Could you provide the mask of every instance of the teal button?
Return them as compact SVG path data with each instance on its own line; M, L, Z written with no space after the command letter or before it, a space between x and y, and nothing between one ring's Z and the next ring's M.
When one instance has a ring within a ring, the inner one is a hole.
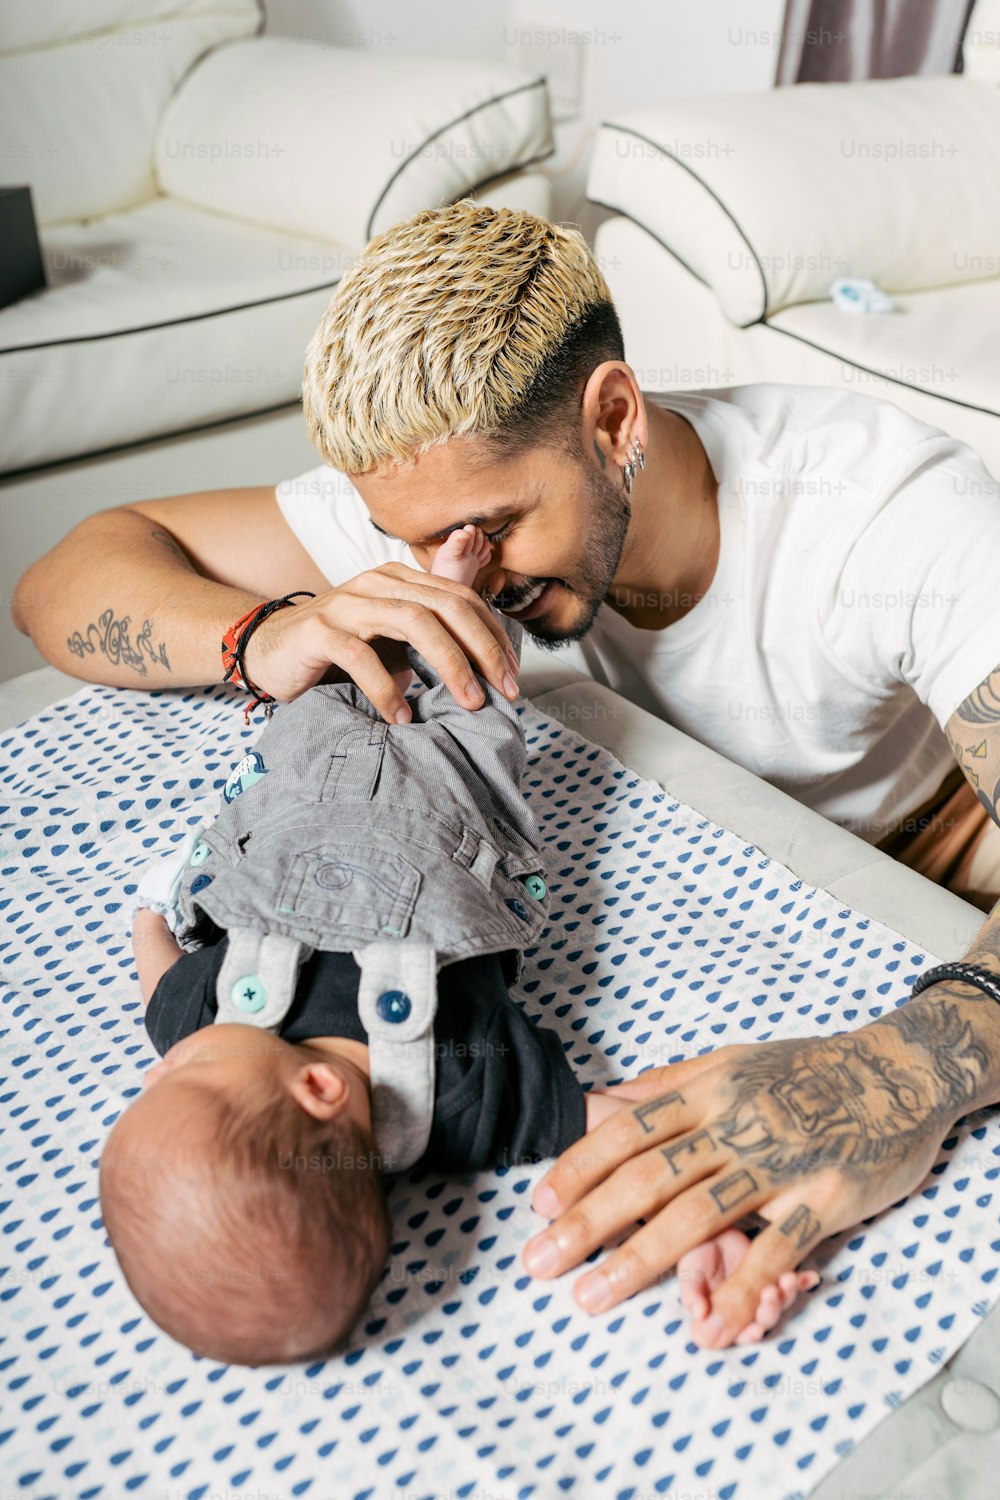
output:
M210 847L204 842L199 842L193 850L189 860L190 865L195 867L199 866L205 862L211 852Z
M266 988L262 980L256 975L246 975L235 982L231 990L231 1000L237 1010L247 1013L258 1013L265 1006L267 998Z
M524 880L524 884L526 889L531 896L537 900L541 901L546 895L546 886L544 880L537 874L528 875Z

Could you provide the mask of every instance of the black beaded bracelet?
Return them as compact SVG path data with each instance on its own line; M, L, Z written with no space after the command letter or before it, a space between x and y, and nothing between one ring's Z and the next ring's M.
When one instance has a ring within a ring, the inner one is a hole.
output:
M955 980L975 986L1000 1005L1000 978L974 964L960 961L956 961L935 966L919 977L913 986L911 992L911 998L941 980Z
M252 633L262 621L279 608L290 604L292 599L301 596L316 597L313 591L300 590L262 604L244 624L231 653L232 659L222 681L239 682L249 694L255 694L254 701L248 705L245 711L245 722L249 725L249 715L259 705L263 704L266 718L271 718L276 700L270 695L257 688L248 677L244 662L244 654ZM223 648L225 661L226 643L224 639Z

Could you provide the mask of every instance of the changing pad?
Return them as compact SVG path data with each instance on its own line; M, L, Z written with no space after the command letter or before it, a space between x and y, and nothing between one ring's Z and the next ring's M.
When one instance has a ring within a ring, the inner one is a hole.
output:
M347 1356L282 1369L226 1367L190 1355L146 1320L121 1279L101 1227L95 1173L103 1138L155 1057L145 1033L128 935L138 873L214 812L225 777L255 739L229 689L144 693L88 685L0 739L0 992L4 1279L0 1283L0 1467L8 1491L38 1500L148 1495L207 1500L220 1493L344 1500L554 1496L802 1496L962 1344L994 1302L1000 1243L993 1183L1000 1169L1000 1123L993 1109L968 1116L945 1143L926 1182L903 1203L826 1242L812 1258L825 1280L762 1344L705 1352L691 1343L672 1276L608 1315L589 1318L571 1300L572 1275L547 1284L522 1275L519 1250L541 1224L527 1204L543 1166L449 1178L409 1172L392 1186L393 1255ZM529 952L515 1000L560 1033L582 1081L594 1085L724 1044L852 1029L902 1001L928 956L907 940L846 908L528 704L520 706L531 753L527 789L544 835L553 920L537 951Z

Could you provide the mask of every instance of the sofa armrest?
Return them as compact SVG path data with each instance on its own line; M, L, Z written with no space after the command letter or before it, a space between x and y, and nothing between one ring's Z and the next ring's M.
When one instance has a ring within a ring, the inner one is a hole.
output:
M421 209L440 205L553 152L546 81L504 64L395 56L265 37L220 48L193 70L174 96L162 118L154 156L162 192L201 207L294 233L328 239L357 250L375 235Z
M841 276L865 276L886 290L903 292L980 279L995 265L1000 226L1000 90L991 84L950 76L800 85L759 93L683 101L627 113L602 126L589 172L587 197L631 218L653 235L715 293L726 316L737 326L748 327L783 307L826 298L831 282Z

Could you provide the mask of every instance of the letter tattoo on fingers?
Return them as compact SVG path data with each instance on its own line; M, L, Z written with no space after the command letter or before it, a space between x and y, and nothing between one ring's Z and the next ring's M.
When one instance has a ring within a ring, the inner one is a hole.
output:
M758 1183L751 1173L745 1169L740 1169L725 1178L709 1191L721 1213L727 1212L748 1197L759 1191Z
M796 1249L803 1249L809 1242L821 1237L822 1227L818 1216L806 1205L800 1203L778 1228L783 1235L795 1241Z
M716 1150L716 1144L708 1129L702 1129L680 1140L660 1149L660 1153L670 1166L673 1173L677 1176L682 1175L682 1167L675 1162L674 1158L682 1154L693 1156L697 1153L702 1142L706 1143L706 1149L710 1152Z
M647 1119L661 1109L673 1104L681 1104L685 1102L681 1094L676 1091L672 1091L633 1107L631 1112L643 1131L651 1134L655 1126L647 1123Z

